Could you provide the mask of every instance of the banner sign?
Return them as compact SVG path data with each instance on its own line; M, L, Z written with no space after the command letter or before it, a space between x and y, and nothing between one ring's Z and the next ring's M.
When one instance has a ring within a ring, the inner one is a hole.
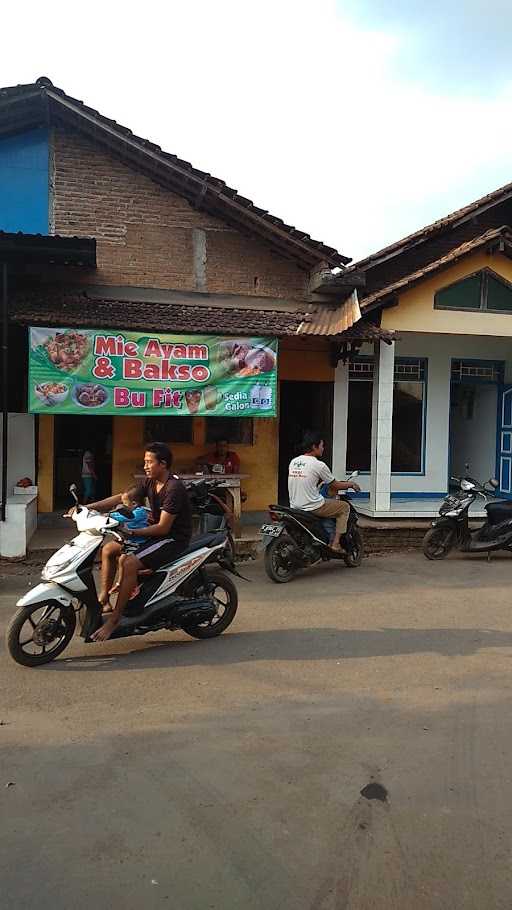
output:
M57 329L30 328L29 357L29 410L34 413L69 414L86 414L247 417L276 416L277 360L277 340L265 338L241 338L189 335L183 336L147 334L129 331Z

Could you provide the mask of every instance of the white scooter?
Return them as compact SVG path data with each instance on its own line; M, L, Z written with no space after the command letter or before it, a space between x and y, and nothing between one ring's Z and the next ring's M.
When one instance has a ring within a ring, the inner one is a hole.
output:
M73 636L78 613L82 637L87 643L102 623L102 608L98 601L93 569L95 557L106 536L110 535L122 544L126 539L117 530L119 523L107 515L101 515L78 504L75 485L69 489L77 504L72 517L80 533L51 556L42 571L42 583L29 591L17 602L17 609L7 629L7 648L12 658L19 664L34 667L50 662L63 652ZM230 554L226 551L227 537L226 531L201 536L192 541L188 549L175 561L144 578L139 591L127 604L120 623L111 635L109 640L166 629L171 630L181 629L194 638L203 639L218 636L231 624L237 611L238 597L236 586L222 569L235 572Z

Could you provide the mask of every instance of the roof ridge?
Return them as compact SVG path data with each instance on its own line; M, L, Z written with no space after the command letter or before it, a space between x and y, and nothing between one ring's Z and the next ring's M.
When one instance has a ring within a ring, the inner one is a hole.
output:
M137 135L133 131L89 106L79 99L74 98L57 86L46 76L41 76L35 82L0 90L0 102L3 94L7 102L18 95L37 91L55 103L61 105L77 116L90 119L95 126L109 131L120 141L127 143L140 152L152 156L155 164L159 162L173 169L177 179L195 180L199 185L198 190L203 196L203 204L208 207L207 193L211 193L210 204L224 207L234 220L257 223L261 231L274 239L274 245L285 244L289 254L293 253L306 264L309 258L317 262L325 260L331 265L344 265L351 260L333 247L312 238L308 233L285 223L282 219L255 205L253 201L227 185L225 181L195 167L189 162L172 153L164 151L158 144Z
M512 192L512 181L511 181L456 210L432 222L371 254L364 258L353 262L347 267L347 271L354 271L366 266L371 266L374 262L387 255L399 250L403 246L411 243L425 234L425 239L445 227L449 227L454 221L469 214L487 202L491 202L503 195Z
M505 234L512 238L512 228L508 225L503 225L498 228L490 228L479 235L463 242L427 265L413 271L369 295L361 300L361 305L363 312L370 305L386 297L394 291L408 286L416 281L428 276L432 273L455 261L491 239Z

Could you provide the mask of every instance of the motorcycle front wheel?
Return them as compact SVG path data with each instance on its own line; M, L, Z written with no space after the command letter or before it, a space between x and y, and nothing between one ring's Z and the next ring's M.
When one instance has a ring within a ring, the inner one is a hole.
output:
M358 528L354 528L347 536L347 552L344 558L345 565L348 567L358 567L361 565L364 554L363 538Z
M288 555L291 544L290 539L283 536L275 539L269 544L265 550L264 559L264 564L267 575L274 583L285 583L290 581L295 575L297 570L290 565Z
M76 627L76 617L74 609L70 606L65 606L55 601L49 601L19 608L14 615L8 627L6 635L7 649L13 660L23 666L36 667L50 662L62 653L72 638Z
M215 637L225 631L232 622L237 611L238 603L238 593L235 584L223 571L208 571L208 595L214 602L217 613L212 619L198 625L183 625L183 630L189 635L197 639L207 639ZM195 592L197 596L203 596L204 592L203 587Z
M453 528L446 527L438 527L430 529L426 534L423 540L423 554L430 560L436 560L445 558L448 555L452 548L455 534Z

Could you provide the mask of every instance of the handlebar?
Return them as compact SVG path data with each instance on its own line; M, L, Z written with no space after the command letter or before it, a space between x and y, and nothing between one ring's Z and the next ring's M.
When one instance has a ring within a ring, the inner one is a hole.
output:
M130 538L127 536L122 534L120 531L112 529L104 528L101 533L104 538L108 534L112 536L119 543L123 544Z
M496 496L496 487L489 481L482 483L469 476L461 477L450 476L450 480L456 482L461 488L464 481L473 485L473 490L467 492L473 492L479 495L487 495Z

